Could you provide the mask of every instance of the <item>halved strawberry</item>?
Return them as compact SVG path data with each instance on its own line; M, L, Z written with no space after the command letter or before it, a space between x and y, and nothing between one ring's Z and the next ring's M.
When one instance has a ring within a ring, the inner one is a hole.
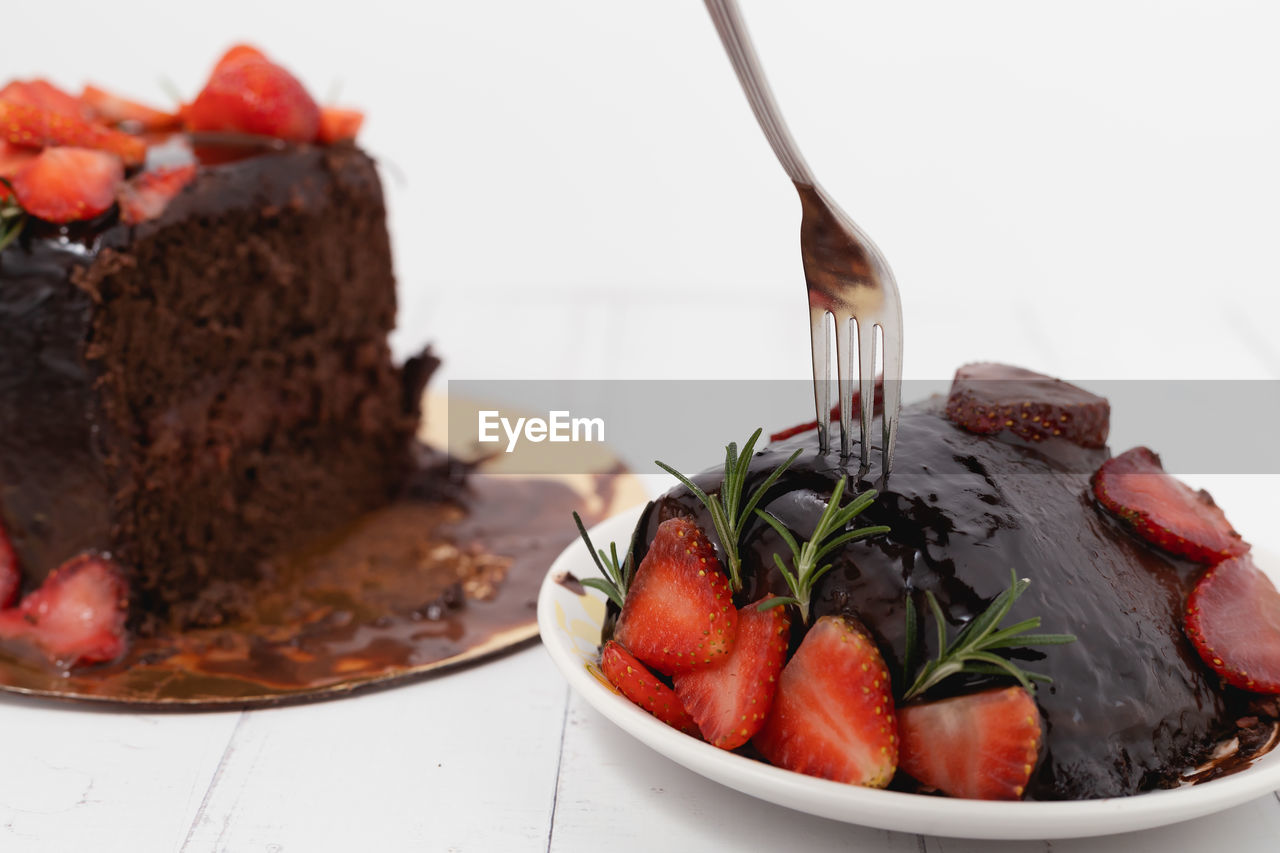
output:
M337 142L355 140L364 120L364 114L357 110L332 107L322 107L320 111L318 141L323 144L331 144Z
M4 528L0 524L0 608L8 607L15 599L21 584L21 577L16 554Z
M774 607L764 611L751 604L738 611L737 629L732 651L717 664L690 672L676 674L673 678L676 694L709 743L728 750L736 749L750 740L762 727L773 702L788 648L790 623L784 607Z
M43 151L15 174L11 180L14 194L19 205L31 215L50 222L61 223L90 219L103 213L115 204L117 186L123 181L124 171L119 157L106 152L72 147L54 147Z
M29 81L12 81L0 90L0 100L23 105L69 116L82 117L82 106L77 99L45 80L38 79Z
M1107 400L1061 380L1025 369L992 363L979 363L962 366L956 372L946 406L947 418L970 432L986 435L1006 431L1032 441L1061 437L1085 447L1100 448L1105 446L1109 428L1110 405Z
M1280 594L1267 576L1256 567L1248 554L1224 561L1206 571L1189 596L1184 624L1186 633L1204 661L1230 684L1257 693L1280 693Z
M1137 447L1106 461L1093 476L1092 487L1098 502L1130 525L1139 536L1158 547L1207 565L1246 553L1250 547L1234 529L1206 491L1195 491L1164 471L1159 456L1144 447Z
M782 672L773 705L760 732L751 741L772 764L805 774L868 787L884 787L892 779L898 760L897 728L889 674L880 653L864 629L850 618L826 615L815 622Z
M143 139L84 120L80 116L64 114L26 105L0 100L0 137L13 144L39 148L51 146L69 146L100 150L115 154L129 166L141 165L145 159L147 146Z
M0 612L0 639L25 639L39 646L56 664L68 666L109 661L122 655L127 645L125 629L127 590L123 576L115 565L98 556L86 554L75 558L52 572L39 588L26 595L17 607Z
M214 73L226 67L246 59L267 60L266 55L260 50L248 44L237 44L228 49L220 58L213 69Z
M601 657L601 667L607 679L628 699L663 722L687 734L699 737L698 726L682 705L675 692L661 681L623 647L616 642L610 641L604 645Z
M228 131L263 135L296 142L310 142L316 139L320 121L319 108L300 82L284 68L261 57L246 53L219 63L205 87L185 109L184 118L193 131Z
M143 172L123 183L117 188L117 196L121 211L121 220L128 224L134 224L160 216L171 200L197 175L197 165L189 165Z
M617 622L614 638L642 661L665 675L707 666L730 652L736 635L737 615L728 581L707 538L693 521L676 517L661 523L646 555L637 568Z
M898 708L898 720L901 737L900 768L919 782L954 797L994 800L1021 799L1038 759L1042 733L1039 711L1030 693L1021 687L1009 687Z
M92 85L86 85L81 94L79 101L95 120L113 126L125 124L129 129L144 132L153 132L176 129L180 126L180 119L176 113L161 111L134 101L119 97Z

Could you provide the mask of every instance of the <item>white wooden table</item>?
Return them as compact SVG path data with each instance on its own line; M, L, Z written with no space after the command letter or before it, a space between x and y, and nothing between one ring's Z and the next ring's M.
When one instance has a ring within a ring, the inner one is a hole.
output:
M239 713L149 714L110 712L0 697L0 851L317 851L338 850L597 851L793 849L892 851L1167 851L1220 848L1245 853L1272 853L1280 833L1280 798L1268 796L1225 813L1169 828L1105 839L999 844L886 833L800 815L718 786L653 753L603 719L570 692L542 648L533 647L467 670L396 689L316 705ZM657 321L650 298L598 300L567 293L568 314L533 296L509 299L512 319L499 330L516 349L555 339L552 324L618 328L621 339L607 351L645 353ZM1000 349L980 352L1052 371L1064 369L1048 349L1036 349L1049 323L1030 302L994 310L990 322L1020 331L1005 335ZM1253 498L1280 482L1280 478L1222 477L1208 483L1242 531L1273 535L1273 505ZM1226 312L1209 328L1225 352L1230 375L1274 378L1274 349L1255 349L1240 312ZM527 373L540 376L650 376L662 368L647 358L585 361L568 352L550 354ZM946 352L945 314L921 314L913 317L907 354L924 373L964 359ZM494 375L498 353L468 345L462 328L440 343L453 358L453 375ZM802 327L761 353L767 364L804 366ZM733 320L759 323L801 296L759 294ZM1130 338L1130 345L1157 361L1180 353L1181 343L1162 331ZM459 293L432 299L443 316L458 316L471 298ZM715 302L683 297L689 315L716 310Z

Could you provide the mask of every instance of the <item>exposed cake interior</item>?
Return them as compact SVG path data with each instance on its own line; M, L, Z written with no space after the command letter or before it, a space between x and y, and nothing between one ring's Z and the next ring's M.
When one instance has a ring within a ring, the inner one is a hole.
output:
M395 321L395 290L381 189L372 161L351 145L322 148L303 146L204 168L159 218L136 227L113 224L70 248L34 229L0 266L0 288L16 301L19 285L42 287L62 316L54 341L32 339L33 354L60 389L51 405L5 440L6 467L24 488L7 490L4 517L29 575L35 579L77 550L106 549L129 572L135 614L169 614L181 623L210 623L233 613L264 558L300 544L391 498L409 469L420 385L407 389L386 345ZM51 443L40 436L52 427L64 433ZM89 470L64 471L69 462ZM52 358L66 369L48 368Z

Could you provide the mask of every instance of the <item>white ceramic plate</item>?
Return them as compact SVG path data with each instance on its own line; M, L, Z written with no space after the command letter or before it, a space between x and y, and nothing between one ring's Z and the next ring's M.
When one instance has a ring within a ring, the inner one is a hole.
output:
M547 650L574 690L598 711L640 741L674 761L714 781L778 805L832 819L877 828L932 835L986 839L1036 839L1083 837L1146 829L1204 816L1280 789L1280 750L1269 753L1243 771L1203 784L1115 799L1061 802L989 802L935 797L857 787L805 776L723 751L668 727L615 692L598 670L598 647L605 608L603 597L592 591L580 596L557 581L568 573L580 578L599 575L583 543L575 542L556 560L541 585L537 613L541 636ZM638 506L599 525L590 532L595 543L628 542L641 510ZM1262 552L1259 564L1274 566L1280 562Z

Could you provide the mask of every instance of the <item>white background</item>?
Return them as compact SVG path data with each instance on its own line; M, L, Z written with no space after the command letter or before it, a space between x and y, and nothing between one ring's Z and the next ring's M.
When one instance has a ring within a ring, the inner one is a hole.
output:
M0 76L46 75L71 88L88 80L138 98L165 101L162 77L190 98L221 50L238 39L260 44L327 101L332 90L370 115L361 141L384 162L403 303L398 352L435 340L453 378L594 377L804 378L808 360L796 197L758 133L701 5L693 0L492 2L110 3L7 4ZM887 253L903 291L907 376L939 379L961 362L994 357L1078 379L1131 377L1280 378L1278 242L1280 211L1278 7L1263 2L764 2L743 3L786 116L818 176ZM750 847L763 841L805 849L989 850L991 846L887 835L795 816L716 788L638 747L569 695L539 648L479 669L383 694L302 709L188 717L88 713L5 699L0 707L0 849L13 850L602 849ZM1280 804L1271 798L1183 828L1054 850L1274 849ZM1245 534L1275 542L1274 515L1259 478L1220 478L1209 484ZM1230 416L1190 411L1215 441ZM759 338L764 342L735 348L731 330Z

